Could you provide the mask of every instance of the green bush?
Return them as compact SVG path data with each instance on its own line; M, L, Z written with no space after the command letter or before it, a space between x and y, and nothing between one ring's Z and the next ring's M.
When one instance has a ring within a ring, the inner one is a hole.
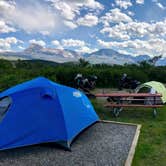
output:
M12 86L17 84L34 78L40 76L48 77L47 78L62 84L70 86L73 86L73 80L77 73L82 73L86 77L92 75L98 76L97 87L118 87L118 82L120 78L123 73L127 73L131 77L140 81L140 82L144 82L152 80L158 81L166 83L166 67L156 67L149 65L145 64L137 65L134 64L121 66L119 65L113 65L113 66L101 64L102 65L83 65L72 63L59 64L51 62L37 60L35 61L22 61L20 60L11 62L6 60L0 59L0 89L1 91Z

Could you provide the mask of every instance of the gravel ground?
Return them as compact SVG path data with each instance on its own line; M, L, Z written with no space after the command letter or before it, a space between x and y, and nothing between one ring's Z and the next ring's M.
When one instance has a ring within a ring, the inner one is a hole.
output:
M30 146L16 149L8 150L0 152L0 166L59 166L123 166L126 159L137 127L133 126L123 125L111 123L97 123L92 126L80 134L75 140L72 145L72 152L67 151L55 145L51 144Z

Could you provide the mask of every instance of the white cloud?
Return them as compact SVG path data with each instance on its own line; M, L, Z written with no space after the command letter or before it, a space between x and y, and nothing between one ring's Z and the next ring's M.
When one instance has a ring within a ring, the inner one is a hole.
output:
M160 4L162 3L158 1L160 0L152 0L152 2L154 2L160 9L165 10L166 8L163 4Z
M75 51L77 51L81 53L91 53L97 51L99 49L93 49L86 46L82 46L84 47L80 47L80 48Z
M0 33L7 33L12 32L16 32L16 29L12 27L11 27L4 22L6 21L0 20Z
M96 9L103 10L104 8L104 6L102 4L95 0L81 0L79 1L82 2L84 1L84 6L88 7L92 9Z
M15 8L14 4L15 5L14 1L10 1L0 0L0 11L12 10Z
M140 23L134 22L130 22L125 24L121 22L121 23L118 24L112 27L107 27L102 29L101 32L102 33L108 33L109 37L118 38L118 39L127 40L131 37L131 38L134 37L142 37L148 34L148 30L149 24L147 23L142 22Z
M5 38L0 38L0 50L10 50L12 45L15 45L19 43L23 43L23 41L16 39L18 38L12 37L9 37Z
M127 12L129 16L134 16L136 14L133 12L129 11Z
M112 45L113 47L112 42L107 42L100 39L97 40L97 41L100 46L106 48L112 47Z
M77 28L79 23L81 25L85 24L86 27L88 25L86 24L89 20L93 21L92 25L97 24L98 18L94 15L98 15L100 11L104 9L104 7L102 4L95 0L41 0L43 1L38 0L34 1L31 0L26 2L25 6L23 3L23 0L20 1L22 2L17 2L13 0L0 0L0 15L1 19L5 20L6 24L6 27L2 29L4 30L2 31L13 31L17 29L19 29L23 30L28 33L39 33L43 35L49 35L52 33L59 32L59 30L63 31L63 28L64 24L67 28L73 29ZM79 19L81 10L86 10L85 17L84 19L83 17ZM93 15L88 15L89 11ZM77 21L78 19L78 23L77 25L76 19ZM6 23L10 23L9 25Z
M46 0L50 2L51 2L55 9L58 10L63 17L68 20L73 20L76 16L80 15L80 10L84 8L88 8L86 9L93 11L98 12L98 10L103 10L104 8L104 6L100 3L95 0Z
M131 38L131 39L147 37L149 38L156 37L165 37L166 33L166 20L162 21L153 23L141 22L134 22L134 21L127 23L122 23L122 22L111 27L110 26L102 27L104 28L99 31L103 34L105 34L109 36L107 37L115 38L123 40L127 40Z
M130 0L115 0L115 4L121 8L127 9L128 7L132 6L132 4Z
M121 31L120 28L116 28L118 25L114 26L113 28L109 27L107 27L103 28L100 32L104 34L106 34L106 36L112 38L117 39L126 40L130 39L130 37L127 33L127 31Z
M19 45L18 47L20 50L24 50L26 48L24 47Z
M26 1L26 5L21 5L21 3L14 3L14 1L9 1L1 0L0 3L0 14L4 19L5 20L15 27L23 30L29 33L35 33L37 32L43 34L47 34L44 32L50 33L59 27L58 16L49 10L47 8L44 4L38 2L40 1Z
M66 47L82 47L86 45L84 41L80 40L68 39L64 39L61 41L63 46Z
M157 6L163 10L166 8L165 6L164 6L159 2L155 4L157 5Z
M111 12L107 12L102 18L101 16L101 21L105 26L109 26L110 23L114 23L125 22L131 22L132 20L132 18L126 14L122 12L121 11L120 9L116 8L111 10L109 11Z
M36 44L41 46L44 47L46 46L46 44L43 40L39 40L33 39L28 41L30 42L28 43L32 44Z
M85 16L78 19L77 22L78 25L91 27L97 25L98 23L98 17L94 15L90 14L89 14L85 15Z
M144 4L144 0L136 0L136 3L139 4Z
M52 41L52 44L56 46L59 46L60 44L61 43L57 40L53 40L55 41Z
M166 56L166 49L165 44L166 46L166 40L158 38L152 38L154 39L144 40L138 40L140 39L131 40L120 42L113 41L111 42L106 42L100 39L98 39L98 43L101 47L117 49L117 50L126 51L127 54L138 55L148 55L152 56L157 55L162 55Z
M54 7L58 10L59 10L62 16L68 20L73 20L75 17L76 13L80 12L77 10L79 9L73 9L71 5L70 7L70 4L66 3L67 2L56 0L58 1L54 0L56 1L51 1L54 2Z
M54 8L56 13L59 13L63 20L64 25L69 28L71 29L75 29L76 28L80 25L82 26L86 26L90 27L94 25L97 25L98 21L98 17L97 16L104 8L104 6L96 0L46 0L50 2ZM81 11L84 10L85 10L85 16L83 17L81 17ZM89 22L89 21L91 21L90 25Z
M71 49L71 47L75 48L75 51L77 51L81 53L90 53L95 51L98 49L94 49L90 48L88 43L85 43L85 41L73 39L62 39L61 41L55 40L54 40L50 43L53 45L58 49L62 49L66 48Z
M41 34L45 36L49 36L50 34L50 32L46 30L44 30L40 31Z
M58 40L54 40L51 42L53 46L54 45L57 49L63 49L62 45L61 44Z
M77 25L71 21L64 21L64 24L71 29L73 29L77 28Z

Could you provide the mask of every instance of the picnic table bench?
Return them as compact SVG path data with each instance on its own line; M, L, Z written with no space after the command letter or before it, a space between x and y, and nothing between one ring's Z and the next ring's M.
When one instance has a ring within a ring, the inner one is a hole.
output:
M106 93L102 94L96 94L96 97L105 97L108 99L113 99L113 101L108 100L106 101L110 101L108 103L103 106L107 107L111 107L113 109L113 113L116 118L119 114L123 109L123 108L127 107L140 108L140 107L145 108L152 108L153 110L153 116L155 117L157 114L157 108L159 108L163 106L164 105L161 101L161 99L162 95L158 93L154 94L148 93Z

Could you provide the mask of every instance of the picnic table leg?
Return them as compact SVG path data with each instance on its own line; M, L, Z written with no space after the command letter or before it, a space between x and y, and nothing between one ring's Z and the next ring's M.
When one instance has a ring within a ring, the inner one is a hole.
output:
M121 112L123 108L121 107L114 107L113 110L113 115L116 117L118 117L120 112Z
M156 117L157 116L157 112L156 108L153 108L153 117ZM154 103L152 104L156 105L156 97L154 95Z
M153 108L153 117L156 117L157 115L157 109L155 108Z
M118 117L119 113L119 108L117 107L113 107L113 113L114 117ZM120 98L118 98L116 102L118 104L120 104Z
M118 117L119 113L118 112L118 108L116 107L113 108L113 113L114 117Z

